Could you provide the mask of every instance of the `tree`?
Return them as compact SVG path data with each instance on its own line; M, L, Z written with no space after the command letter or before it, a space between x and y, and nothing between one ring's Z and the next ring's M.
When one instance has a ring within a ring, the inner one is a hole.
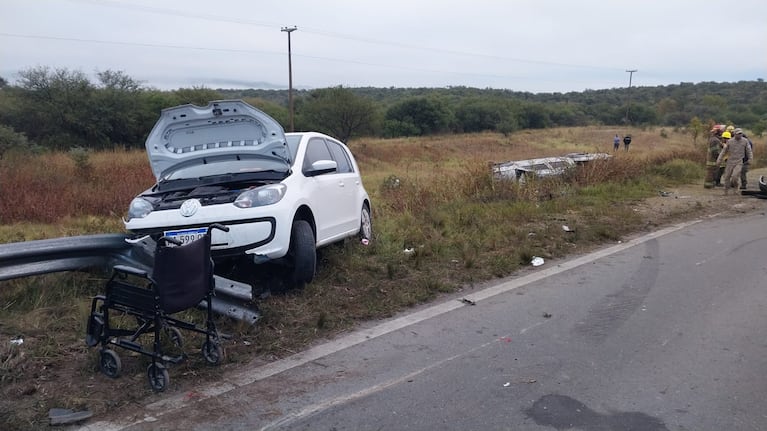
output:
M192 104L200 106L206 106L211 101L222 99L222 95L218 91L204 87L195 87L189 88L182 88L174 91L173 93L177 101L170 106L185 104Z
M499 123L510 114L508 106L504 106L500 100L490 100L486 98L473 97L461 102L455 112L455 122L457 130L465 132L478 132L488 130L497 130Z
M102 144L108 139L104 132L104 122L98 111L98 107L93 98L95 88L82 72L65 69L51 69L47 67L36 67L19 72L21 90L19 96L23 102L17 105L14 128L23 133L30 139L44 146L61 149L77 146L90 147L96 144Z
M538 103L525 103L518 114L518 121L524 128L537 129L541 129L549 127L551 125L551 121L549 117L549 114L544 106Z
M688 128L693 138L693 143L697 145L697 138L706 131L707 127L697 116L691 119Z
M373 133L377 119L377 110L372 100L355 94L350 90L339 86L338 87L316 90L311 92L308 97L302 99L296 108L300 123L303 127L323 132L333 136L347 143L353 137Z
M102 128L102 132L108 138L104 145L119 144L127 148L142 141L145 135L145 127L152 127L146 124L142 108L140 95L142 91L140 83L122 72L108 70L97 74L99 84L94 94L94 101L99 111L100 123Z
M401 130L405 130L418 131L417 135L426 135L440 133L448 131L453 118L452 113L445 102L441 98L420 96L407 99L390 107L385 116L386 124L398 124ZM402 136L395 134L391 134L392 130L386 130L393 136Z

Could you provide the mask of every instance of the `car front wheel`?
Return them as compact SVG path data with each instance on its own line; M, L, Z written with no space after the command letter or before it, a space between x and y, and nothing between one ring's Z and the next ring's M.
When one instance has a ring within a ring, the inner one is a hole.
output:
M292 227L291 238L288 254L290 267L286 281L289 287L298 288L303 288L306 283L310 283L313 279L316 267L316 252L314 234L310 224L304 220L295 220Z

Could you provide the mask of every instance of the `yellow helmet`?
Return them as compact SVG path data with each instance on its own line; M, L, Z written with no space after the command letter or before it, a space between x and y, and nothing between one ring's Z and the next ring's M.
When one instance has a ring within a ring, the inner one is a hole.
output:
M731 137L731 133L728 131L726 131L722 133L722 138L726 139L730 139Z

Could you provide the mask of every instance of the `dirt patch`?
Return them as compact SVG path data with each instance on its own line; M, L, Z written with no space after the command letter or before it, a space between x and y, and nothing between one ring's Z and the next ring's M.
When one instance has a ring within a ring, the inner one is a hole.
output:
M722 187L707 189L701 185L688 184L660 189L655 197L648 198L636 203L634 210L642 214L649 224L654 224L654 218L665 222L709 216L729 216L754 210L763 210L765 206L764 200L742 195L739 189L731 189L728 196ZM748 190L754 191L758 190L758 178L762 175L767 175L767 167L749 172Z

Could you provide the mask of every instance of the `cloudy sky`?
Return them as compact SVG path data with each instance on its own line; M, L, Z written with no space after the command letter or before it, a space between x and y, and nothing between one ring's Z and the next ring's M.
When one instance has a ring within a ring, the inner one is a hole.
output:
M704 81L733 82L767 77L767 0L469 0L75 0L0 0L0 76L12 82L18 78L18 71L38 66L78 70L90 75L97 71L120 70L148 86L163 89L197 86L212 88L288 88L288 34L282 28L297 27L290 35L294 88L350 87L435 87L464 86L536 92L559 92L626 87L631 74L633 86L652 86Z

